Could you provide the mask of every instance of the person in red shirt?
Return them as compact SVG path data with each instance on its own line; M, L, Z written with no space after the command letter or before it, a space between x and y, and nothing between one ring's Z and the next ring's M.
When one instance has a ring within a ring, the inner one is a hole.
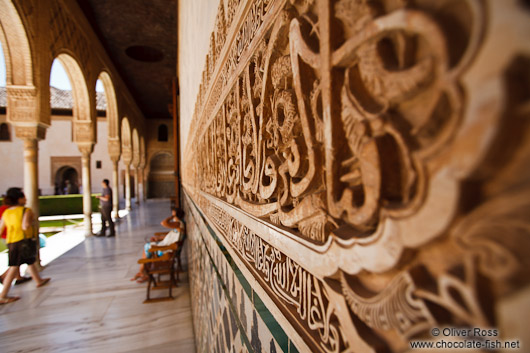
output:
M19 274L21 273L19 273L17 278L16 279L15 285L23 283L27 281L31 280L31 277L24 277ZM8 207L8 206L2 203L0 207L0 219L1 219L4 212ZM4 242L5 243L7 235L7 226L2 233L1 237ZM0 283L3 283L3 281L7 273L7 269L1 276L0 274Z

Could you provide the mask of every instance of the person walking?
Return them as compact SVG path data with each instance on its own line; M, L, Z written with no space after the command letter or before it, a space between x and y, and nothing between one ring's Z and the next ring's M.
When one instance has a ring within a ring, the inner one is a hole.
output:
M100 201L100 206L102 227L100 232L95 235L98 236L105 236L106 231L108 222L111 233L106 237L111 237L115 236L115 227L112 218L111 214L113 201L112 196L112 190L109 185L109 180L105 178L102 182L103 191L102 189L102 195L98 197Z
M34 220L34 215L31 209L24 207L26 201L26 197L20 188L10 188L7 192L4 201L9 207L4 212L0 224L0 233L7 227L8 231L6 241L8 248L8 259L9 268L6 277L3 282L3 288L0 294L0 305L10 303L21 298L16 296L10 297L8 294L12 282L19 272L19 266L25 263L28 264L28 269L37 287L42 287L50 281L50 278L41 278L35 265L37 250L37 241L26 241L33 238L35 233L33 228Z
M31 280L31 277L22 276L19 271L15 280L15 285L18 285L30 280ZM3 201L0 207L0 220L5 210L9 208ZM5 243L6 242L7 234L7 228L6 226L1 234L2 241ZM0 274L0 284L3 283L3 282L6 277L9 270L8 268L1 276Z

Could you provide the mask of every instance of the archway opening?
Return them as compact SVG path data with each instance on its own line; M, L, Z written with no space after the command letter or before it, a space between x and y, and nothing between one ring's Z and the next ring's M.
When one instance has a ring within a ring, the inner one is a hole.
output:
M96 92L96 109L97 117L107 117L107 93L104 86L103 82L99 79L96 82L95 90Z
M149 164L150 168L148 180L148 198L167 198L175 196L175 182L173 174L174 168L174 162L173 155L168 152L159 152L152 157Z
M70 137L69 141L73 142L73 129L72 120L74 101L73 102L72 86L69 78L60 60L55 59L52 64L50 72L50 105L52 118L50 122L51 124L49 131L52 135L57 129L61 130L64 137L66 132L69 132ZM61 119L57 119L60 115Z
M98 77L95 88L96 94L96 105L98 112L98 116L100 116L100 110L105 110L105 115L107 122L107 135L109 140L116 142L120 139L119 119L116 94L112 79L108 73L103 70ZM108 151L112 154L120 153L118 151Z
M79 194L80 192L78 172L74 167L70 166L62 166L57 172L55 176L55 182L56 188L55 193L56 195L63 194Z

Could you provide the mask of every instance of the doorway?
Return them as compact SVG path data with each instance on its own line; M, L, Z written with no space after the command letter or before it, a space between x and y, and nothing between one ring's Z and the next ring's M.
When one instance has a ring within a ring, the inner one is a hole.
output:
M69 194L79 194L80 190L77 170L71 166L62 166L57 172L55 178L55 188L54 195Z

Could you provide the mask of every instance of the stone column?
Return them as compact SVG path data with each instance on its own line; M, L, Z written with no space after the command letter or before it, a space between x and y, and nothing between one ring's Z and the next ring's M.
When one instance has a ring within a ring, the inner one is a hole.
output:
M34 214L34 227L37 227L37 234L40 228L38 219L40 215L39 198L39 188L38 157L38 139L30 138L24 138L24 191L26 198L26 206L32 210ZM39 247L37 247L36 256L36 261L35 263L38 271L42 271L43 268L41 264L40 257Z
M127 210L131 210L132 209L131 204L131 195L130 174L130 161L129 163L125 163L125 205Z
M140 174L142 178L141 181L141 187L142 201L145 202L146 200L146 195L145 190L146 192L145 185L145 168L146 167L142 166L140 168Z
M135 197L135 202L136 204L140 204L140 171L139 167L136 167L135 170Z
M132 209L131 205L131 201L130 168L133 161L133 157L132 150L130 146L126 146L122 148L122 155L121 153L122 160L125 166L125 205L126 209L130 211Z
M119 157L111 156L112 164L113 162L112 182L113 204L113 214L114 218L118 219L119 217L119 176L118 171L119 171L118 167Z
M24 145L23 156L24 154L24 175L19 176L24 180L23 186L27 201L26 203L27 207L31 208L35 217L35 228L39 229L38 219L40 215L39 202L38 141L45 139L46 129L50 124L50 118L45 109L39 109L39 98L38 89L32 85L12 85L7 81L7 121L14 127L16 136L23 141ZM37 248L37 253L36 266L41 271L39 252Z
M85 229L85 236L92 236L92 212L91 189L91 170L90 166L91 158L91 154L93 151L93 144L89 144L83 145L78 144L78 147L82 155L82 174L83 196L83 209Z
M115 219L119 219L119 165L118 163L120 159L121 155L121 143L119 139L114 137L114 138L108 137L108 149L109 155L113 165L112 179L111 182L113 201L113 209L112 214Z
M37 218L40 213L39 205L38 184L38 139L24 138L24 191L27 201L27 207L31 208Z
M15 126L15 135L24 142L24 176L24 191L27 201L27 206L31 208L37 218L40 214L39 209L39 199L38 170L38 141L45 138L45 127L39 125L31 126Z

